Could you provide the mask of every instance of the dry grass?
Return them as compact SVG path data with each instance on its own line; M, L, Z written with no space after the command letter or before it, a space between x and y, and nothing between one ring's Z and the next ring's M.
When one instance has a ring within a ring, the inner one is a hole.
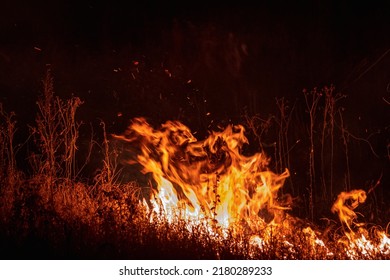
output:
M224 232L222 238L222 232L217 230L215 234L210 234L209 228L201 224L188 229L188 224L181 219L171 224L163 216L151 215L139 201L139 187L134 184L112 187L111 192L101 191L90 192L88 186L78 183L71 185L59 185L54 196L54 209L46 202L47 189L42 189L42 185L37 182L28 181L22 187L21 193L26 194L19 197L14 202L13 214L7 222L2 221L2 240L6 249L2 251L2 256L6 258L117 259L349 259L350 257L340 241L345 240L340 229L329 229L323 238L327 247L312 244L310 232L304 230L310 224L287 216L282 225L258 230L254 239L254 232L245 229L245 224L238 225L242 231L238 235L234 229ZM389 255L360 253L354 257L361 259L389 259ZM257 237L268 241L253 245ZM286 229L285 225L289 223L290 229ZM317 234L326 231L322 229Z

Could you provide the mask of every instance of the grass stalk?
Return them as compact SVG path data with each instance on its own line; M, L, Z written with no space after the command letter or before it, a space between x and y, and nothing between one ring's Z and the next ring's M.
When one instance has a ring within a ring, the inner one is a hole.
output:
M310 217L313 222L314 218L314 201L316 178L315 150L315 143L314 145L315 137L315 129L317 114L317 107L322 95L323 94L316 89L318 88L314 88L314 89L310 91L304 90L303 92L305 100L306 106L309 116L309 129L308 131L310 144L309 145L309 190L308 188L309 194L309 205Z

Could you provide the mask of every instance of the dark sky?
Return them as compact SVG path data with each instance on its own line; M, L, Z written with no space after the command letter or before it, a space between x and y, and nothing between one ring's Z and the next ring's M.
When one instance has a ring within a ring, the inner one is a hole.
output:
M209 110L220 111L220 118L240 113L245 107L255 114L264 109L261 104L263 100L267 104L277 96L294 97L301 94L302 89L332 84L357 99L375 97L374 107L381 103L388 94L390 56L385 53L390 47L390 11L385 1L237 1L231 4L221 1L4 1L0 10L0 89L3 95L3 102L16 106L9 96L22 96L31 102L39 91L40 83L48 63L54 72L58 93L79 95L87 99L91 93L95 104L89 104L98 112L117 97L122 104L136 101L121 98L129 92L139 90L140 85L131 85L125 80L129 78L132 60L145 61L145 72L160 67L167 68L176 76L184 80L191 79L203 98L209 99ZM154 98L162 95L174 102L166 106L166 111L175 111L184 104L174 95L189 89L177 88L172 87L160 91L141 87ZM160 104L149 102L151 107L121 108L131 110L137 114L158 109ZM360 110L365 102L356 102L356 110ZM118 68L124 71L113 77L113 71ZM151 75L142 77L153 84ZM160 82L156 82L155 87L161 87Z
M147 38L132 38L133 35L141 36L143 30L157 30L170 25L173 18L190 21L194 23L219 22L224 28L234 31L254 32L262 28L272 27L277 25L285 27L297 35L302 35L312 29L321 29L328 32L335 39L342 39L337 37L342 36L346 44L359 42L359 38L364 39L364 44L373 45L380 43L390 42L386 33L389 26L388 12L390 11L384 1L307 1L275 1L247 1L232 3L227 3L223 1L32 1L3 1L1 23L2 42L19 43L52 38L66 41L85 42L96 40L111 40L121 42L139 39L140 41ZM354 46L360 49L364 46Z
M228 31L248 33L265 32L271 32L278 28L285 29L294 36L305 36L309 31L327 33L318 36L326 36L341 48L356 53L363 53L373 48L377 48L389 43L387 32L390 25L388 17L389 10L384 1L300 1L296 2L275 0L277 1L244 1L240 3L229 4L224 1L32 1L7 1L2 4L0 26L2 35L1 42L11 44L21 44L42 42L46 40L57 40L61 42L90 44L101 43L105 41L110 41L118 44L132 42L141 44L148 40L148 36L145 31L156 32L171 25L174 18L196 24L204 24L208 22L215 22Z

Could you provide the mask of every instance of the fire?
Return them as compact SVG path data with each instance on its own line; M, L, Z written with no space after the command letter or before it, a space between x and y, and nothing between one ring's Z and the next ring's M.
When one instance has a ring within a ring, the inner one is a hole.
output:
M354 210L361 204L365 202L367 197L366 192L360 189L358 190L353 190L349 192L343 192L339 194L331 209L332 213L337 213L342 224L347 226L348 231L345 231L345 238L341 238L338 242L344 243L346 247L346 252L351 259L359 258L359 255L372 255L381 254L386 255L390 254L390 240L384 231L377 231L375 232L377 244L373 244L369 234L365 228L363 223L356 223L357 215ZM351 227L354 225L358 228L355 230Z
M351 226L354 221L357 217L356 213L354 211L358 206L360 204L364 203L367 197L365 191L358 189L360 190L353 190L349 192L343 192L339 194L334 204L331 209L332 213L337 213L341 222L345 225L351 230ZM347 202L351 202L348 205Z
M168 121L155 130L144 118L136 118L122 136L115 135L115 138L129 144L132 157L127 163L140 165L142 173L150 177L151 193L142 203L151 216L151 222L161 217L170 223L183 220L188 224L187 229L191 232L193 225L204 225L212 236L224 237L225 230L238 233L249 232L247 239L251 247L263 250L276 238L281 240L280 246L292 254L299 254L300 246L291 241L298 231L302 234L303 241L307 242L311 251L314 255L321 253L330 259L336 256L321 237L321 233L308 226L297 225L298 220L284 213L289 203L278 200L278 193L289 173L287 169L281 174L276 174L269 169L269 158L262 153L243 155L243 146L249 142L244 134L244 127L240 125L230 125L220 131L214 131L204 140L197 140L188 127L177 121ZM366 200L367 196L364 190L355 190L340 193L331 209L332 213L337 213L345 233L338 241L345 249L346 254L351 258L358 258L359 254L363 255L377 253L390 254L390 239L384 231L378 231L375 243L361 224L356 223L357 217L355 209ZM355 225L359 230L353 231ZM281 255L277 257L286 258Z
M278 191L283 185L284 181L289 175L288 170L279 175L268 170L269 159L263 153L257 153L251 156L242 155L242 147L248 141L244 134L244 126L229 126L220 132L212 132L208 138L202 141L198 141L187 127L176 121L169 121L162 125L160 129L154 129L142 117L133 121L125 135L116 137L127 142L136 143L141 148L136 160L142 167L142 173L147 174L152 174L153 180L157 187L150 200L156 213L162 211L172 220L174 216L189 220L197 220L205 218L216 223L223 228L227 228L234 223L257 217L262 209L273 219L278 219L281 210L285 209L276 200Z

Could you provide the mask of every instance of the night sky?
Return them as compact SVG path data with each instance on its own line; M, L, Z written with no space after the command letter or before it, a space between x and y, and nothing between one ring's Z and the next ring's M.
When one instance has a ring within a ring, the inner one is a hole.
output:
M334 84L337 90L348 96L345 102L346 114L352 122L360 120L362 129L380 130L388 126L389 107L385 100L390 100L390 35L390 10L384 1L298 1L247 1L228 4L223 1L208 3L203 1L94 1L5 1L0 8L0 101L10 110L15 110L21 122L31 121L37 95L42 93L41 80L49 67L54 75L56 94L63 97L80 96L85 102L79 116L87 122L102 118L113 125L112 130L121 130L133 116L146 116L157 123L169 119L181 119L195 129L205 129L211 119L218 121L238 121L243 113L267 115L275 111L275 97L285 97L294 102L301 102L302 90ZM123 119L118 120L119 111Z

